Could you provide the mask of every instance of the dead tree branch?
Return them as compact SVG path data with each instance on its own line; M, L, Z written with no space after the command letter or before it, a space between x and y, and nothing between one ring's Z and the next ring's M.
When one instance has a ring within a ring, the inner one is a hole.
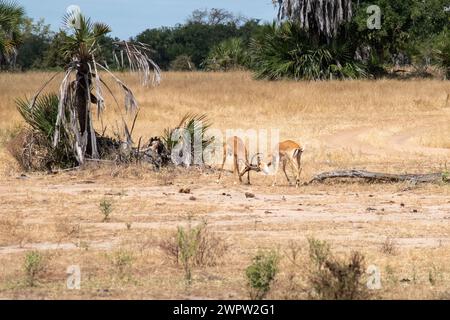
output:
M419 174L392 174L372 172L361 170L341 170L339 171L334 171L321 173L313 177L313 179L306 184L310 184L316 182L323 182L328 179L347 178L351 178L364 179L370 182L401 182L424 183L435 183L450 182L450 178L447 174L443 173Z

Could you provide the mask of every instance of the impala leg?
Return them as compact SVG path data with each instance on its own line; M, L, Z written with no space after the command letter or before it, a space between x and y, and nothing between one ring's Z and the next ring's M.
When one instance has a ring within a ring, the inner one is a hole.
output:
M246 174L247 172L247 182L250 186L250 173L251 169L248 167L246 167L239 175L240 178Z
M286 171L287 159L283 159L282 164L282 169L284 173L289 185L291 185L291 182L288 175Z
M275 156L273 156L272 159L272 163L274 170L274 178L272 184L272 186L275 186L277 183L277 177L279 162L279 157Z
M242 177L240 173L240 171L238 159L237 155L234 155L234 166L239 178L239 180L242 184Z
M221 176L223 172L223 170L226 160L227 157L226 148L224 150L223 157L223 161L221 167L221 168L217 182L219 182L221 178Z
M301 163L302 152L298 152L300 153L297 156L297 174L296 183L296 187L299 187L300 183L300 178L302 170Z

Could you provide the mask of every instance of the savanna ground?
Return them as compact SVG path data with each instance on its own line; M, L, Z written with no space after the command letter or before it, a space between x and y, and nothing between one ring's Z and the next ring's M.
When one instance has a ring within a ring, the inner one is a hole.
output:
M366 265L376 265L381 273L382 289L373 292L373 298L418 299L450 298L450 185L372 184L357 182L332 182L295 188L287 186L280 172L279 186L271 187L271 179L254 173L251 186L236 184L236 178L230 173L217 185L217 173L210 170L167 170L157 173L144 166L118 167L106 164L55 174L23 173L6 150L6 142L22 123L13 103L16 97L31 96L51 74L0 74L0 298L54 298L58 299L91 298L109 299L124 298L195 298L248 299L244 271L257 249L277 249L283 256L276 281L267 298L307 298L308 237L329 241L335 254L344 256L355 250L365 254ZM135 90L141 109L134 136L150 137L161 134L164 128L175 125L185 112L207 113L216 129L280 129L281 138L297 140L306 145L302 182L319 172L342 168L352 168L401 173L447 172L450 155L450 101L446 101L450 90L449 82L434 80L400 81L396 80L332 82L276 82L254 81L248 73L165 73L162 85L156 88L143 88L129 75L121 75ZM160 243L171 236L179 225L186 225L189 218L195 224L206 218L211 231L223 238L230 247L216 266L194 268L192 285L186 286L181 266L176 266L160 248ZM31 250L38 250L44 255L46 264L36 287L25 285L24 256ZM68 265L79 265L82 273L81 290L67 290L66 284ZM99 205L103 200L113 205L110 221L105 223ZM299 251L295 266L289 257L295 245ZM104 123L114 120L112 101ZM191 194L179 193L179 188L191 188ZM246 199L245 192L252 192L256 197Z

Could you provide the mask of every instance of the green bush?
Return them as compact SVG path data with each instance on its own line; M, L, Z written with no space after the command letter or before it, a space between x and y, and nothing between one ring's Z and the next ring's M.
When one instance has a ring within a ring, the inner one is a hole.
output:
M213 71L227 71L239 69L245 69L248 64L248 56L245 48L242 39L238 38L231 38L222 42L214 47L213 48L204 62L203 65L206 70Z
M247 267L245 272L247 279L250 295L251 300L263 300L270 290L273 282L278 272L279 256L277 252L273 251L260 251L252 258L252 264Z
M39 170L46 169L50 170L53 167L68 168L76 166L77 162L73 154L72 145L67 134L62 129L60 143L55 147L53 147L53 141L56 125L58 113L59 97L53 93L43 94L34 101L18 99L16 102L18 110L29 127L22 132L8 149L25 170Z
M263 36L252 40L250 47L250 52L252 63L256 78L261 79L277 80L285 78L297 80L318 80L341 79L353 79L367 76L367 72L362 64L354 60L355 51L348 42L342 41L336 39L329 43L322 44L311 37L295 23L287 22L280 25L273 24L265 33Z
M113 204L111 200L106 198L102 200L99 205L100 211L103 215L104 216L103 221L104 222L108 222L110 219L110 214L112 213L113 209Z
M24 265L24 269L26 276L26 282L28 286L32 287L36 285L39 278L45 271L46 267L46 262L44 256L40 252L36 251L30 251L25 256Z
M185 276L186 281L190 284L192 280L192 268L195 262L195 258L199 246L199 242L201 230L201 226L199 226L194 228L193 229L189 223L189 228L185 229L179 225L177 232L177 240L178 256L184 268Z
M446 29L446 31L442 33L443 34L439 36L437 40L436 49L434 50L435 56L436 62L437 60L437 65L442 69L447 80L450 80L450 31Z

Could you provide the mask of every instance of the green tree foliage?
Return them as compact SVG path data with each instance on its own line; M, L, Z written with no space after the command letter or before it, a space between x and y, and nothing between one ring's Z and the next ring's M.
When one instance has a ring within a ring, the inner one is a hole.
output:
M20 28L22 24L24 16L24 9L14 1L0 0L0 68L3 68L15 65L17 54L17 48L22 41L22 36Z
M400 54L404 54L411 60L416 56L424 54L424 50L428 50L435 45L434 40L450 23L450 12L445 10L445 6L448 5L448 0L429 0L425 1L417 0L406 0L402 1L386 0L361 0L357 8L353 23L357 25L358 42L362 45L368 46L372 49L371 53L380 64L389 63L393 63L396 57ZM369 5L376 5L380 7L381 11L381 29L373 29L371 30L367 28L367 19L368 15L366 11Z
M172 61L182 55L190 56L192 61L196 66L200 66L205 60L213 48L229 38L241 38L245 44L248 44L253 34L262 27L258 20L246 19L234 15L222 9L212 9L210 10L196 10L188 19L185 24L180 24L172 28L165 27L145 30L136 37L137 41L144 43L150 46L154 51L151 56L163 69L168 69Z
M29 18L25 18L24 21L22 43L18 50L17 65L21 70L36 69L41 69L47 67L44 63L44 54L51 46L54 35L50 29L50 25L46 24L43 18L36 22Z

